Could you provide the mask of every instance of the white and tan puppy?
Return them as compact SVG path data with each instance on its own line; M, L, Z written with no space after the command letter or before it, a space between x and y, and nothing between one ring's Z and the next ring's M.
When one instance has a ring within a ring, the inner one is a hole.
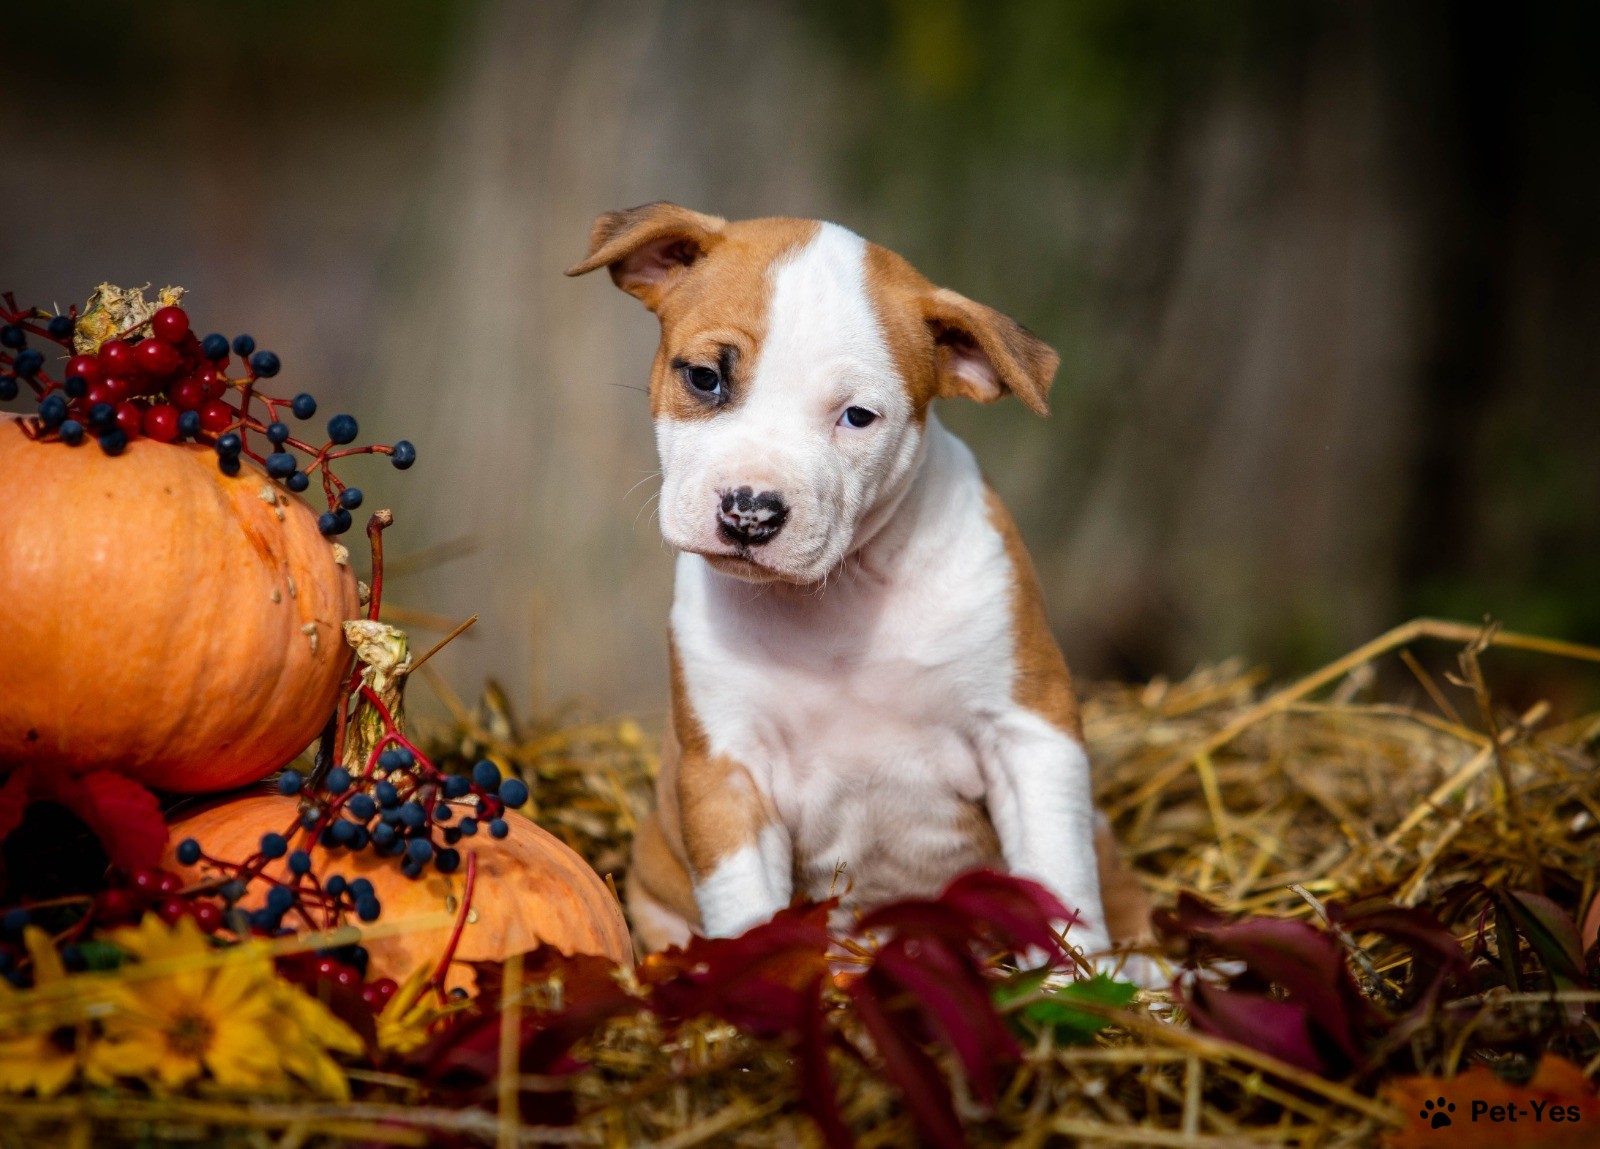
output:
M734 936L805 895L820 898L842 890L848 907L935 893L961 871L992 864L1040 881L1083 917L1069 938L1089 954L1147 931L1148 904L1096 816L1077 706L1066 666L1048 627L1032 566L1012 521L984 480L971 452L935 419L935 398L998 399L1010 393L1042 415L1058 355L1009 317L928 282L903 259L834 224L785 218L731 222L662 202L601 216L574 276L601 268L660 318L661 336L649 387L662 471L660 528L679 553L670 630L673 699L654 818L640 829L627 888L638 943L647 950L685 941L691 933Z

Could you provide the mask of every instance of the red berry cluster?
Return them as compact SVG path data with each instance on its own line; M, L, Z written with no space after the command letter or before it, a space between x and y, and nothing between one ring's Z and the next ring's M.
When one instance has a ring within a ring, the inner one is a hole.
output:
M328 951L294 954L278 959L277 968L284 977L301 985L318 997L328 996L323 991L332 987L359 992L362 1003L374 1014L379 1013L398 990L397 982L387 976L367 981L367 953L361 946L350 946Z
M28 985L28 957L22 945L22 932L27 925L38 925L56 933L55 941L68 969L85 968L84 943L100 930L137 923L146 913L155 913L169 925L188 915L204 933L211 934L230 926L226 897L218 891L190 889L179 875L160 868L150 867L126 871L112 870L107 887L92 896L59 898L34 907L14 906L0 914L0 975L15 985Z
M71 391L64 390L69 414L87 415L96 407L103 404L113 407L115 424L129 440L142 435L165 443L178 439L180 413L195 410L200 427L218 434L232 422L234 411L221 399L227 389L227 358L216 361L204 359L186 314L178 307L165 307L157 311L150 322L152 336L141 340L111 339L102 344L96 354L72 355L63 369L64 379L80 380Z
M337 414L327 424L327 441L319 447L292 434L283 416L306 420L316 415L316 398L304 392L285 399L258 390L261 380L276 376L282 366L276 353L257 348L251 336L195 335L185 309L166 305L100 342L93 352L71 354L80 325L76 310L56 316L34 309L19 309L8 292L0 310L0 401L15 400L26 385L38 405L26 428L33 437L78 445L91 435L106 453L116 455L139 436L163 443L192 440L213 445L224 473L237 474L243 457L253 460L291 491L304 492L319 469L329 511L318 522L324 534L339 535L351 527L351 512L362 504L362 492L346 485L332 472L332 461L355 454L384 454L397 469L407 469L415 462L415 447L404 439L392 445L349 446L359 433L354 417ZM68 353L56 378L43 352L30 345L30 337L54 344Z

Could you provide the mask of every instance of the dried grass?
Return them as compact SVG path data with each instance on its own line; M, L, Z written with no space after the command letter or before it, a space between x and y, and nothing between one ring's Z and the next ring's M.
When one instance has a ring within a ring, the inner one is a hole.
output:
M1541 889L1570 911L1588 904L1596 890L1600 714L1553 724L1547 705L1503 714L1475 672L1488 643L1476 627L1422 621L1399 629L1285 689L1263 694L1264 675L1233 662L1206 668L1179 682L1090 688L1084 711L1101 801L1159 901L1187 888L1232 911L1312 919L1322 901L1381 895L1423 905L1454 881L1473 879ZM292 1146L360 1141L376 1144L530 1144L791 1146L819 1143L796 1098L783 1049L710 1022L691 1024L667 1039L648 1015L614 1022L583 1050L591 1066L572 1080L582 1116L570 1129L525 1128L514 1117L516 1091L551 1089L546 1079L503 1080L499 1113L427 1109L410 1081L381 1074L357 1074L361 1103L340 1108L93 1096L54 1102L0 1102L0 1146L50 1144L36 1137L197 1140L226 1144ZM975 1145L1370 1146L1397 1115L1371 1096L1371 1080L1328 1081L1175 1023L1160 995L1149 995L1088 1046L1055 1047L1047 1034L1029 1051L990 1113L957 1096ZM527 779L535 795L532 814L606 873L622 875L630 833L650 803L653 745L635 725L564 715L521 724L494 687L470 709L438 684L455 721L434 744L462 760L487 755ZM1535 1047L1561 1023L1549 996L1501 994L1468 1024L1442 1013L1411 1040L1417 1063L1446 1073L1510 1034ZM845 1116L865 1147L917 1145L917 1135L893 1091L851 1059L834 1061ZM1405 964L1369 938L1357 973L1399 985ZM1600 650L1493 633L1493 644L1600 662ZM1424 659L1454 666L1454 648L1468 647L1455 684L1424 669ZM1375 659L1408 679L1372 674ZM1389 682L1388 699L1373 697L1378 681ZM1600 1047L1591 1025L1588 1057Z

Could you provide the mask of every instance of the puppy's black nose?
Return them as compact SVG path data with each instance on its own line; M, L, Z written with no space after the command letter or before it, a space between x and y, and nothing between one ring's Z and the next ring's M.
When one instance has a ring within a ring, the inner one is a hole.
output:
M718 511L719 533L725 540L741 546L756 546L768 542L780 532L787 518L788 509L779 493L770 491L754 494L749 486L745 486L723 493Z

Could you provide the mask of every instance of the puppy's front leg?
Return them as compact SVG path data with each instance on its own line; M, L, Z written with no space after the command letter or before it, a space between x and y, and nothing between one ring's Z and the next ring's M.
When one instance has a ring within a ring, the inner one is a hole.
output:
M1068 933L1069 940L1088 954L1103 952L1111 945L1103 907L1095 846L1095 814L1087 755L1079 741L1030 711L1020 711L1001 721L986 761L987 802L1008 868L1016 875L1039 881L1082 918Z
M679 768L678 795L683 837L704 933L710 937L733 937L766 920L788 906L792 895L793 873L792 847L788 834L758 790L748 770L722 756L685 756Z

